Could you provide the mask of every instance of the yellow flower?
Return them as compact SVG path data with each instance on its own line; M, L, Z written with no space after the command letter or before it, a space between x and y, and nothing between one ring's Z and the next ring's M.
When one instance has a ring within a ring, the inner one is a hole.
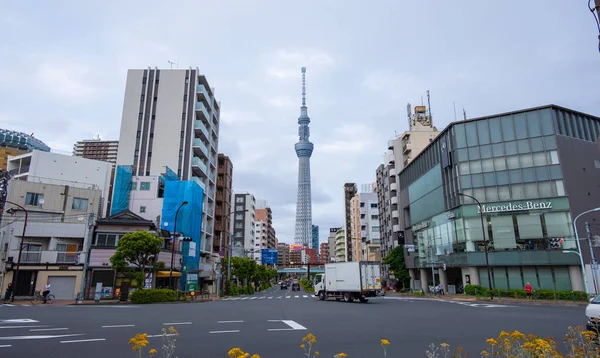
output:
M446 343L441 343L440 346L444 348L446 348L450 346Z
M132 350L135 351L139 351L149 343L147 339L148 335L146 334L136 334L135 336L128 341L128 344L132 345Z
M303 349L306 347L304 346L306 345L302 344L301 343L300 348L304 348Z
M228 356L231 358L239 358L243 357L245 353L239 348L233 348L228 352Z
M482 357L483 356L487 356L485 357L489 356L489 352L488 352L484 350L484 351L481 352Z
M315 356L319 356L320 354L317 350L315 353Z
M347 357L347 354L343 353L339 353L334 357L339 358L343 358Z
M486 343L490 344L492 347L496 345L497 345L498 342L493 338L490 338L486 340Z
M258 354L254 354L249 358L261 358Z
M388 340L384 339L383 339L379 342L381 342L381 345L390 345L390 342Z
M157 350L155 349L151 349L149 352L150 355L153 355L157 353Z

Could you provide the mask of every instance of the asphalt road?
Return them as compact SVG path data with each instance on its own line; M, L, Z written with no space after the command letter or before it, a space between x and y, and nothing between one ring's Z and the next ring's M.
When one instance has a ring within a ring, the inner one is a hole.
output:
M226 357L229 349L235 347L258 354L263 358L302 357L301 340L307 333L315 334L317 341L315 347L323 357L332 357L335 353L346 352L350 358L383 356L379 342L381 338L389 340L388 357L424 357L430 343L444 343L465 348L470 356L478 356L485 343L485 339L496 335L502 330L514 330L562 339L568 326L585 325L584 307L475 304L471 302L451 302L428 299L389 297L370 300L368 304L338 302L331 300L322 302L304 292L293 292L275 287L267 291L239 298L205 303L175 304L130 305L58 306L49 305L25 307L13 306L0 306L0 356L47 357L134 357L127 341L137 333L148 333L150 343L147 349L162 345L161 330L172 325L179 331L176 354L179 358L194 357Z

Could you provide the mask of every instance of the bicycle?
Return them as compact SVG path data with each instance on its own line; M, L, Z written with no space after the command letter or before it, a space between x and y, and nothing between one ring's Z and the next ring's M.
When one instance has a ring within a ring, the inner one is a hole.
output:
M43 296L39 290L36 290L32 299L31 298L31 303L33 304L37 304L44 301L44 297ZM46 297L46 303L51 303L55 300L55 296L53 294L49 293Z

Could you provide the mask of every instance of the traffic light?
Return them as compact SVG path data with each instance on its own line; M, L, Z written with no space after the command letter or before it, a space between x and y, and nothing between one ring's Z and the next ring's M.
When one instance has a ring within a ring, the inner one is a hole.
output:
M181 240L183 242L189 242L193 241L191 237L182 237Z
M553 249L561 249L563 244L564 240L563 238L551 238L550 241L550 248Z

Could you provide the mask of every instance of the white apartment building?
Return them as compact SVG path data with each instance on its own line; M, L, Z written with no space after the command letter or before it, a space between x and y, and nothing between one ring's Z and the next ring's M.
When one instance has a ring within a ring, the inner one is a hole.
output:
M88 189L93 189L100 190L101 194L101 199L94 202L99 210L93 210L97 213L97 217L102 217L107 216L108 202L112 164L107 162L49 152L36 151L16 156L10 156L8 160L7 168L12 177L12 180L21 180L40 183L50 184L65 185L71 188Z
M79 291L82 280L82 272L85 253L94 219L98 216L102 199L102 191L96 187L83 188L73 187L71 182L62 182L55 179L53 184L13 179L9 183L9 190L0 228L0 288L3 293L8 283L13 281L14 270L19 262L19 272L14 289L15 296L31 296L37 290L42 290L48 280L52 285L52 292L57 299L74 299ZM12 202L21 206L27 210L27 222L25 227L25 212ZM23 241L23 249L19 259L21 240ZM13 270L5 270L10 266Z
M232 255L239 257L248 257L255 249L255 221L256 199L252 194L247 193L243 194L234 194L232 204L234 217L231 221L232 228L231 232L233 233Z
M150 181L151 188L150 192L155 193L151 178L157 178L169 169L180 179L194 181L204 190L201 242L201 251L212 252L217 168L218 143L220 119L220 104L215 100L214 93L205 76L196 68L163 70L156 68L128 70L123 107L117 162L117 166L133 166L133 183L138 182L138 188L131 191L130 210L147 219L155 220L161 204L160 195L155 195L156 203L149 203L139 183ZM114 205L112 214L125 209ZM145 214L139 211L145 206ZM209 261L216 259L217 253Z
M269 230L268 223L263 221L256 221L254 230L255 234L254 249L252 256L257 263L258 264L262 264L262 249L268 248L268 244Z
M381 254L384 258L391 249L403 243L403 232L399 224L400 213L398 209L399 191L397 175L440 133L433 123L431 114L426 106L415 106L413 113L410 103L407 105L408 129L401 136L388 141L388 149L386 153L384 163L376 169L376 190L378 198L381 238Z
M347 260L347 253L346 246L347 242L346 239L345 230L341 228L336 231L335 240L335 248L334 253L336 262L346 262Z

